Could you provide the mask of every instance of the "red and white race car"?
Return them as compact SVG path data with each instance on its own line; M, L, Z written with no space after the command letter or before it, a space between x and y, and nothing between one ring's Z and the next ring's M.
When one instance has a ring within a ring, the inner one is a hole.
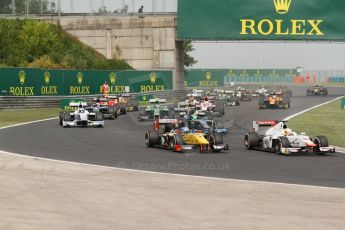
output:
M321 136L312 137L308 136L304 133L298 134L287 127L287 121L265 120L263 121L253 121L253 130L245 134L244 140L244 144L247 149L254 149L273 152L279 154L283 154L287 155L300 152L322 154L331 153L335 153L335 148L329 145L327 138L325 136Z
M210 100L206 97L196 105L196 114L205 115L206 113L210 113L214 116L223 116L225 113L225 103L222 101L214 100Z

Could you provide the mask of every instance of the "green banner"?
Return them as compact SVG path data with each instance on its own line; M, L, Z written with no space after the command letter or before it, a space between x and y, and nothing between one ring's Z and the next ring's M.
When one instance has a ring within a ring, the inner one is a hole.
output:
M345 40L345 22L344 24L345 1L339 0L254 0L178 0L177 31L177 37L181 40Z
M185 86L188 87L219 87L224 86L224 77L226 74L226 70L189 70L185 72Z
M212 69L206 70L195 69L191 70L187 70L185 73L185 87L220 87L231 82L277 82L281 83L283 82L288 83L292 82L297 73L296 69L217 69L219 70Z
M227 72L224 78L225 85L226 84L228 84L232 82L246 82L261 83L259 82L266 83L292 83L294 78L297 74L297 70L295 69L229 69L231 70L227 70Z
M146 94L144 95L136 96L136 100L140 105L145 104L146 104L150 101L149 100L154 98L155 97L151 94Z
M102 71L80 70L48 70L32 68L0 68L0 87L2 95L25 96L56 96L67 95L71 96L80 95L85 95L102 94L102 85L107 82L110 94L121 93L130 93L160 91L172 89L172 71Z

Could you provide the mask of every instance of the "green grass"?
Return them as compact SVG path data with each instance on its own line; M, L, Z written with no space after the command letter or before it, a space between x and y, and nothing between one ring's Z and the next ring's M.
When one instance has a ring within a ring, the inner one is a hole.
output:
M61 109L55 108L51 108L47 109L21 109L16 110L12 109L6 110L0 110L0 118L1 116L0 123L0 127L17 124L20 123L32 121L49 118L57 117L60 110Z
M298 133L305 132L309 136L314 137L318 135L323 135L328 138L329 144L334 145L341 147L345 147L345 137L344 133L345 129L345 121L344 123L345 115L345 110L341 110L340 100L328 104L312 110L289 120L289 127L294 131Z

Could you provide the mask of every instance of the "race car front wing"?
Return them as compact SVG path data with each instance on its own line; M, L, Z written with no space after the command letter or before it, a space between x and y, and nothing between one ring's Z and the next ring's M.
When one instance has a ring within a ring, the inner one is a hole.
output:
M288 154L286 155L293 153L314 153L318 154L323 153L334 153L335 151L335 147L331 146L327 147L322 147L316 148L310 147L312 148L305 147L293 148L295 147L283 148L281 150L282 154Z
M88 120L86 121L63 121L63 127L103 127L104 125L104 121L92 121Z

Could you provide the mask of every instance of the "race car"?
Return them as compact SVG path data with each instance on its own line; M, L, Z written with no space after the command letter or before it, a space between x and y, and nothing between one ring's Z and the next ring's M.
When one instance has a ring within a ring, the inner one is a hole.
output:
M192 104L194 103L189 103L189 101L180 101L182 102L177 102L174 107L174 118L179 118L183 117L187 115L187 116L192 115L195 111L195 105Z
M200 152L212 151L213 152L218 152L229 149L228 145L223 144L223 140L221 134L217 133L212 134L198 133L189 131L188 127L178 124L177 119L159 119L156 123L155 130L150 130L145 133L145 144L149 147L156 147L177 152L182 152L195 149L199 149Z
M211 112L213 116L222 116L225 114L224 103L223 101L214 99L215 100L209 100L208 97L205 97L200 103L196 104L196 113L200 115L204 115L209 112Z
M59 114L59 124L63 126L64 127L103 127L104 125L103 115L102 113L98 111L94 112L90 112L84 108L88 107L87 106L87 103L83 102L79 102L81 103L70 103L69 105L70 107L74 107L77 109L74 111L64 111Z
M309 96L317 96L315 95L323 96L328 95L328 89L319 84L315 84L312 88L307 89L306 93L308 97Z
M129 93L124 93L126 94L121 94L117 95L118 99L118 103L119 105L123 105L126 109L126 112L131 112L138 111L139 106L137 101L134 99L133 95Z
M149 105L147 106L141 106L139 107L138 116L138 120L141 121L151 121L158 117L161 119L168 118L173 118L174 114L174 108L166 104L166 99L154 98L156 99L150 99L149 101Z
M267 95L262 95L259 97L258 104L257 108L260 109L275 108L286 109L290 108L290 97L285 93L272 91Z
M224 128L224 124L220 121L216 121L211 119L209 119L206 117L199 117L195 119L189 119L185 122L187 123L186 125L189 129L190 130L194 132L202 132L206 134L218 133L222 134L226 134L228 133L228 129ZM192 117L194 116L193 114Z
M118 115L125 115L127 111L127 100L121 95L110 95L107 97L108 101L108 105L110 106L114 106L116 110Z
M241 101L250 101L252 100L252 96L250 92L246 89L242 87L237 87L235 91L236 98L237 96L240 100Z
M240 98L236 96L234 91L232 90L225 90L224 92L225 102L227 106L239 106L240 104Z
M253 91L251 95L252 95L252 97L266 96L269 92L269 90L263 86L262 87Z
M84 109L88 110L90 112L96 112L98 111L102 113L104 119L113 119L117 118L119 113L118 109L114 105L110 99L106 97L100 97L98 98L94 98L89 106Z
M284 94L290 95L288 96L291 97L293 96L293 93L291 89L290 89L286 86L278 86L276 91L279 91L283 93Z
M265 120L267 121L253 121L253 130L245 134L244 140L244 144L247 150L252 149L267 151L279 154L289 155L295 153L314 153L322 155L328 153L334 153L336 148L329 146L327 138L324 136L317 136L314 138L307 136L304 134L298 134L289 129L287 125L287 121Z

